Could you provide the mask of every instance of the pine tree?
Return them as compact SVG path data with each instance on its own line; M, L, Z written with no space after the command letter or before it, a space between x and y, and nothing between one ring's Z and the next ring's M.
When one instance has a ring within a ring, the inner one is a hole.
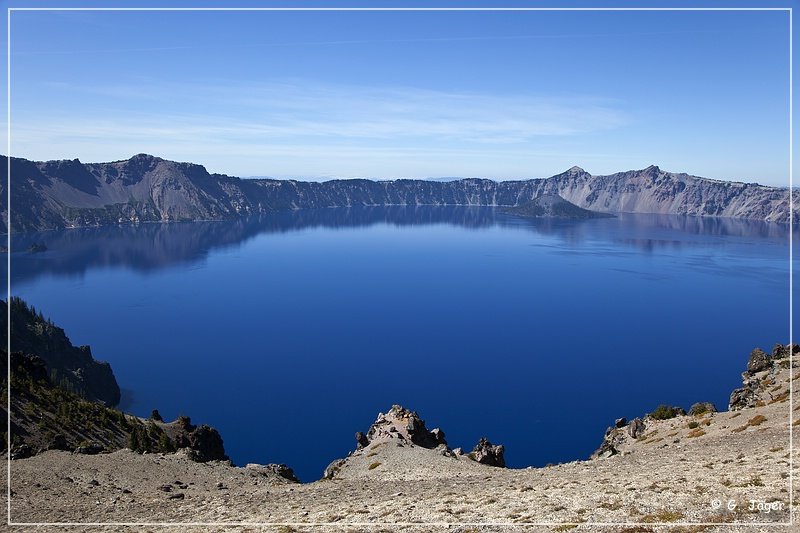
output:
M134 427L129 434L128 445L131 450L135 452L139 452L141 447L139 436L139 427Z

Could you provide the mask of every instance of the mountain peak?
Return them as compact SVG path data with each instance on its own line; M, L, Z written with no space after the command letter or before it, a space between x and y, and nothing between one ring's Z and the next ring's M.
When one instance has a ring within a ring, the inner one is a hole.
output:
M143 153L138 153L140 154L136 154L129 158L129 161L146 161L163 160L160 158L149 154Z
M573 166L567 170L566 173L571 174L582 174L587 172L582 168L578 166Z

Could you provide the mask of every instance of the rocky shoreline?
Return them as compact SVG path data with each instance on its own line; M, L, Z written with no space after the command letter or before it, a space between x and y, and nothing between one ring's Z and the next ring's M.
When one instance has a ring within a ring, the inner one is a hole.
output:
M686 412L658 409L638 422L617 422L624 439L613 439L614 454L542 468L505 469L448 447L442 430L429 430L417 414L398 405L378 417L366 433L357 433L354 452L328 467L328 475L312 483L298 483L280 467L253 465L234 467L225 461L193 462L183 452L138 454L126 449L93 455L50 450L25 459L11 461L12 515L15 522L131 522L214 523L214 531L246 531L253 528L278 531L464 531L615 531L637 533L668 531L777 531L790 515L789 480L789 401L785 392L800 376L794 357L799 347L782 347L768 357L767 365L745 372L745 388L756 391L752 406L735 403L740 395L734 391L731 409L718 412L701 403ZM502 457L503 449L484 443L487 457ZM80 530L128 531L124 525ZM796 409L791 412L794 426L800 423Z

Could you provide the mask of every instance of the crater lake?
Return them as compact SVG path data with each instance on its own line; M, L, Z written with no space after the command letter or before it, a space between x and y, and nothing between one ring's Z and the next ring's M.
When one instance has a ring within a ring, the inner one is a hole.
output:
M710 401L723 410L731 390L739 385L749 351L789 341L789 226L732 219L622 214L615 218L587 220L525 220L488 207L390 207L296 211L231 222L148 224L12 235L11 289L63 328L74 344L90 344L95 358L110 362L124 395L121 407L145 418L155 408L169 421L182 413L220 430L228 454L235 463L286 463L305 481L318 479L328 463L355 448L354 432L366 430L378 413L397 403L419 412L430 428L441 426L451 447L471 448L482 435L505 446L509 467L535 466L588 458L616 418L641 416L663 402L688 408L693 402ZM24 252L33 242L45 242L46 252Z

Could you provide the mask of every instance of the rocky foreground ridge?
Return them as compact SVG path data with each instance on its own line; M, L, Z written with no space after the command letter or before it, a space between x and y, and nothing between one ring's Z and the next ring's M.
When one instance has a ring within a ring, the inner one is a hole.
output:
M225 460L221 439L209 427L201 431L186 418L165 424L155 411L148 421L126 415L48 383L43 361L32 354L12 353L12 433L26 440L12 444L11 479L11 515L14 523L53 522L146 522L215 523L214 531L242 531L267 522L280 531L437 531L449 526L458 531L619 531L643 533L661 531L777 531L793 511L789 496L789 427L799 425L798 408L789 406L790 386L800 377L796 359L800 346L776 345L771 354L755 349L742 376L744 385L732 392L728 411L718 411L709 403L699 402L688 409L666 405L630 422L620 418L609 430L593 459L539 468L505 469L504 447L482 438L470 452L450 447L441 428L429 429L418 413L397 405L379 415L367 431L355 433L355 449L345 458L332 462L318 482L299 484L285 465L248 465L240 469ZM62 435L82 436L85 443L56 437L54 427ZM103 526L102 531L129 531L128 526ZM208 526L181 527L174 530L208 531ZM62 418L58 405L69 405Z
M121 412L64 380L53 381L44 358L34 353L14 352L10 355L11 371L11 409L10 462L0 461L0 471L10 466L12 522L20 525L41 522L98 523L211 522L218 531L243 531L237 524L277 524L281 531L318 531L330 523L338 531L434 531L450 525L458 531L532 530L537 531L595 530L645 533L663 531L717 531L774 531L791 517L789 428L800 424L799 407L790 406L791 386L800 376L796 360L800 346L776 345L770 353L755 349L750 355L740 388L733 390L726 412L702 400L687 409L666 404L635 420L617 419L591 459L541 468L505 469L505 447L483 438L469 451L451 447L442 428L430 429L417 413L398 405L379 415L366 432L356 432L354 451L329 465L318 482L300 484L288 466L256 463L237 468L226 458L221 436L211 427L192 424L188 416L166 423L155 410L147 420ZM29 336L25 349L63 347L62 364L86 358L69 343L64 332L19 300L11 308L23 311L16 327ZM102 531L127 530L128 526L102 526Z
M681 173L667 172L655 167L595 177L577 166L550 178L499 182L486 179L464 179L444 182L405 179L382 181L359 179L316 182L264 179L242 179L208 172L201 165L175 162L140 153L127 160L105 163L85 163L75 160L37 162L16 158L11 159L12 229L17 232L70 227L81 227L144 222L226 220L284 210L341 207L407 205L523 206L540 197L558 197L583 209L607 213L633 212L740 218L789 223L789 189L745 183L712 180ZM4 232L8 227L8 209L3 178L0 199ZM7 158L0 156L0 168L7 173Z

